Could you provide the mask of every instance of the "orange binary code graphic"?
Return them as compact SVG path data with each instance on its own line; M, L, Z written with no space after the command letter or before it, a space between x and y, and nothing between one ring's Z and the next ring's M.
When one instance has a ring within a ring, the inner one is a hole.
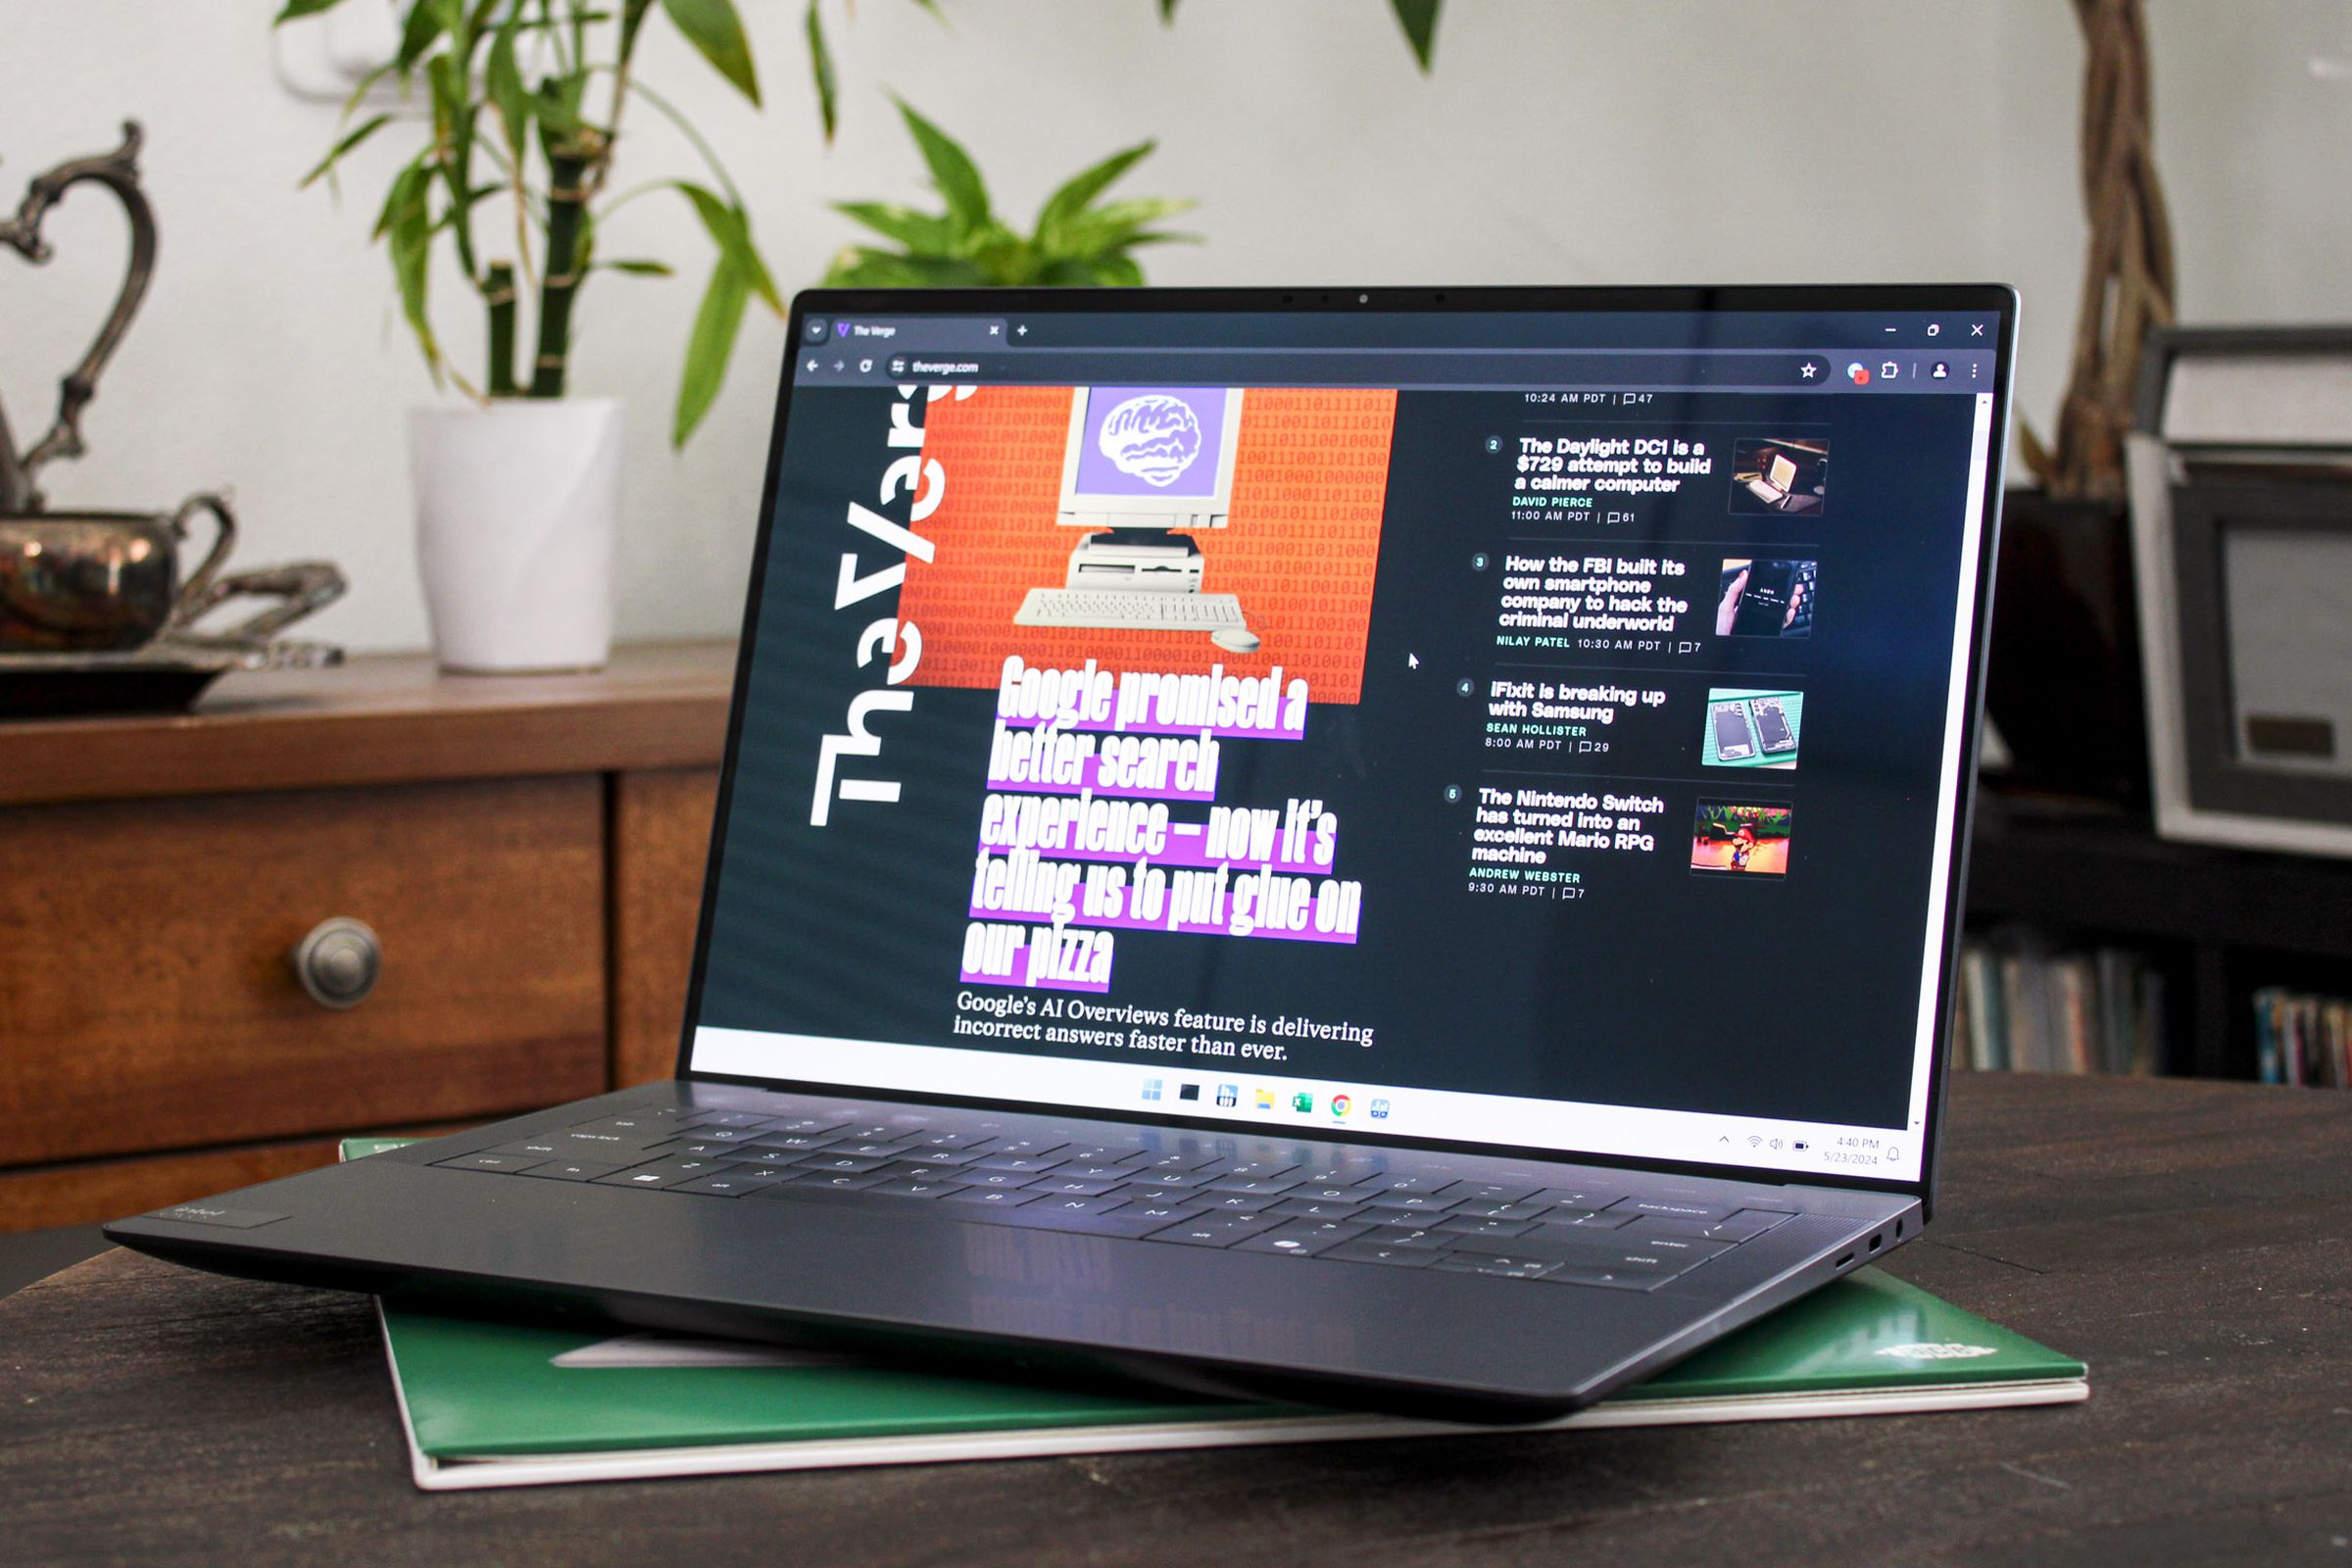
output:
M1307 680L1315 702L1354 703L1359 697L1396 402L1393 390L1250 390L1244 395L1228 525L1192 534L1204 559L1201 591L1236 595L1261 646L1246 656L1215 647L1202 632L1023 626L1013 620L1030 589L1062 587L1073 548L1087 533L1056 521L1074 391L1068 388L992 387L927 405L923 455L945 474L944 500L918 530L937 545L934 562L907 561L899 615L920 628L923 650L912 683L993 689L1008 654L1035 665L1071 665L1092 657L1121 667L1190 671L1220 663L1236 673L1262 673L1275 665Z

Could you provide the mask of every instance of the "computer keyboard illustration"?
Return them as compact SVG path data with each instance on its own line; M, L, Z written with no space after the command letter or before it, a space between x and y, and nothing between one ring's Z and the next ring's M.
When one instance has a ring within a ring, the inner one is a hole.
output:
M1649 1291L1792 1217L1790 1211L1646 1192L1641 1172L1610 1172L1611 1183L1565 1186L1461 1177L1462 1161L1426 1161L1411 1151L1099 1123L1069 1130L1041 1119L951 1110L845 1109L812 1102L790 1111L672 1109L614 1116L435 1163L446 1168L703 1197L863 1205L931 1204L960 1220L1184 1246Z
M1238 630L1247 624L1235 594L1123 590L1032 588L1013 620L1020 625L1100 628L1166 628L1192 631Z

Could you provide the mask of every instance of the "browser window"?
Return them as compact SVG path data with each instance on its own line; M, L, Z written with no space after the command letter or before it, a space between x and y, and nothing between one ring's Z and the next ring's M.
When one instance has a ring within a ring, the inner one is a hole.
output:
M699 1073L1396 1137L1911 1180L1920 1176L1998 371L1996 315L1838 312L1129 312L1105 309L805 319L792 367L690 1056Z

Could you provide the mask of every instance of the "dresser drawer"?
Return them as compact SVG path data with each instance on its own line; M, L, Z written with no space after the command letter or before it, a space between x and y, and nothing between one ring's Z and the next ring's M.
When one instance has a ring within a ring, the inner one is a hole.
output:
M0 1166L485 1115L598 1093L606 1082L604 782L595 776L12 808L0 813ZM299 984L289 956L308 931L334 915L361 920L379 937L381 965L374 991L345 1010L322 1006Z

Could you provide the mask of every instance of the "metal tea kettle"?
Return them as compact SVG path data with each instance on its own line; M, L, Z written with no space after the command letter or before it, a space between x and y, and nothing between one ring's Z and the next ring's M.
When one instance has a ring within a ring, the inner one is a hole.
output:
M79 429L80 413L95 394L98 374L124 335L152 278L158 238L152 209L139 183L135 162L144 136L136 122L124 122L122 145L111 153L67 162L32 180L14 218L0 222L0 245L12 247L33 264L45 263L53 253L39 233L44 217L73 185L86 181L104 185L123 205L130 227L129 266L112 309L81 361L63 378L58 415L50 429L30 447L19 453L4 409L0 406L0 515L38 513L44 500L35 483L39 468L56 459L77 457L85 451Z
M158 244L157 225L136 168L143 135L135 122L124 122L122 144L110 153L69 161L32 179L13 218L0 220L0 243L38 265L53 255L40 230L45 217L76 183L93 182L109 190L123 207L131 230L128 267L112 308L81 359L62 380L57 417L38 441L19 452L4 410L0 408L0 659L18 655L134 654L169 632L185 639L194 621L227 598L249 594L278 601L272 608L235 627L201 638L212 646L260 651L278 629L342 595L345 579L330 563L307 563L223 576L220 570L235 539L235 521L224 498L209 493L191 497L172 512L51 510L37 484L39 472L49 462L84 455L79 416L95 395L98 375L123 338L152 279ZM182 581L177 559L192 520L208 514L215 524L216 538L202 563Z

